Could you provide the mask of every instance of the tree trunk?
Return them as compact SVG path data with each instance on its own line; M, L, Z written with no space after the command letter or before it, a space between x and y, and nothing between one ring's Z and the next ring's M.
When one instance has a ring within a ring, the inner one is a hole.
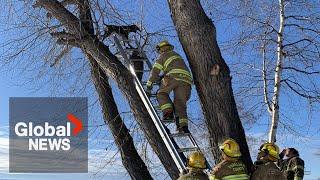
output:
M135 88L134 80L132 75L124 65L112 54L107 46L96 38L95 37L87 36L86 30L79 24L79 19L62 6L57 0L38 0L37 5L44 8L49 12L62 24L66 27L69 32L78 36L80 35L81 39L77 42L83 51L94 58L97 62L99 66L107 76L114 79L121 91L128 101L131 109L137 121L144 133L148 141L169 174L171 178L175 179L179 177L179 172L172 158L155 126L144 105L138 93Z
M89 61L91 68L91 72L92 80L99 96L100 105L101 105L105 124L108 126L114 138L116 144L119 150L122 159L122 163L132 179L152 179L152 178L144 162L139 155L134 145L133 139L130 134L129 131L121 118L114 99L113 96L112 90L109 84L107 76L98 65L94 58L87 54L85 55ZM94 30L92 18L90 10L90 6L88 0L78 0L79 14L79 18L81 23L86 31L92 36L94 36Z
M95 85L95 87L99 95L99 98L102 109L103 117L104 115L105 122L108 126L114 138L116 144L120 152L122 160L122 163L126 169L132 179L152 179L152 178L144 162L140 157L134 145L133 140L126 126L122 120L118 111L117 106L114 100L111 88L108 82L108 78L104 72L99 67L95 60L91 57L88 57L91 65L91 69L92 79Z
M252 164L252 163L244 131L237 110L232 88L231 81L230 71L222 56L216 40L215 26L205 13L199 1L179 0L168 0L171 12L171 15L177 31L180 41L187 56L194 78L195 85L199 96L202 108L207 124L210 136L210 143L212 148L212 152L216 161L221 161L221 155L218 146L225 138L230 137L236 140L240 146L243 159L249 170ZM210 73L212 69L217 72Z
M276 140L276 135L279 119L279 101L281 82L282 69L283 57L283 39L284 23L285 19L284 10L284 0L279 0L279 7L280 11L279 20L279 31L277 34L277 60L275 72L274 87L274 89L272 101L272 119L271 126L269 134L269 142L275 142Z
M268 91L267 74L267 70L266 63L267 65L266 52L266 46L267 46L265 41L263 42L262 51L262 72L263 86L264 94L263 92L264 97L264 101L266 105L267 109L267 110L270 114L271 116L272 112L271 106L269 100Z

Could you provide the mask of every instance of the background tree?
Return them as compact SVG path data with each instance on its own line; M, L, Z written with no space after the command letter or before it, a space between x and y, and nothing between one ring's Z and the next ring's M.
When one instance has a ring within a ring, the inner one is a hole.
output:
M290 1L280 0L278 1L257 1L253 2L247 1L238 1L236 4L225 1L221 5L229 8L224 9L218 9L213 6L216 2L207 2L208 8L219 12L222 16L213 15L213 19L217 19L221 20L226 19L237 28L238 31L230 31L232 35L229 40L224 42L222 47L229 55L238 59L232 66L233 70L240 80L237 86L237 97L243 98L243 100L246 104L247 109L251 109L257 118L263 118L265 115L270 117L269 125L269 141L275 141L278 125L282 129L281 133L285 134L289 133L301 136L306 136L309 132L302 132L300 127L307 126L311 128L311 122L303 125L299 119L312 119L312 115L317 111L319 103L319 73L320 69L319 64L319 12L319 1ZM290 110L285 106L290 106Z
M249 171L251 168L252 163L244 131L237 110L236 104L234 99L231 81L230 71L222 56L216 40L216 32L215 27L211 20L205 13L199 1L175 0L168 1L170 7L172 18L179 36L180 41L187 56L191 69L204 114L208 128L210 137L210 143L212 148L212 152L217 162L221 160L221 154L219 148L219 143L223 142L223 140L229 137L234 138L239 144L241 149L242 157Z

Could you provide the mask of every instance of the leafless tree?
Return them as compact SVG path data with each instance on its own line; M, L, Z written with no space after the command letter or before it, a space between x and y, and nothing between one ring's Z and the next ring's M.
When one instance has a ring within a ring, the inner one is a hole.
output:
M117 108L110 85L109 86L108 78L104 71L98 66L96 61L90 55L83 51L88 60L90 69L89 69L84 62L84 68L80 72L91 71L92 80L98 93L104 119L112 134L121 156L123 165L125 167L132 179L137 179L141 178L148 179L152 179L152 178L145 164L139 155L136 149L132 138ZM44 56L38 55L36 56L43 57L48 61L43 65L51 68L55 70L63 64L66 57L71 54L71 51L75 51L78 46L76 40L78 37L73 37L72 41L67 38L73 36L63 30L57 33L57 29L63 28L59 25L50 26L49 22L52 22L52 14L48 13L44 17L40 17L44 13L35 15L29 14L24 8L26 17L33 21L38 21L35 23L31 23L36 25L31 32L23 31L21 32L28 34L25 36L16 35L7 41L4 42L3 46L7 49L8 46L17 45L14 49L10 50L3 55L5 61L2 62L2 65L13 64L19 61L13 61L14 59L25 58L24 51L32 51L32 46L37 46L37 39L43 38L44 48L52 48L47 51L45 51ZM62 1L61 3L62 7L67 7L74 10L72 11L77 13L79 23L88 36L94 36L95 31L89 2L85 0L83 1ZM23 18L24 22L16 22L16 24L8 29L8 31L12 29L19 31L18 27L23 28L27 30L31 30L31 27L27 27L29 20ZM20 3L7 3L13 6L4 6L12 10L16 10L15 6L21 6L25 5L25 8L32 6L32 2ZM48 44L44 41L50 41L42 36L48 37L49 33L53 36L61 37L56 43ZM39 71L44 71L41 73L49 73L44 68L40 68ZM28 64L25 68L33 68L34 64ZM88 84L83 82L80 88L84 87ZM6 15L10 18L11 14L8 11ZM74 75L77 75L81 73L75 71ZM31 58L36 58L39 62L39 59L35 56ZM75 69L69 66L73 71ZM38 52L32 52L32 53L36 54ZM74 60L81 60L75 58ZM21 66L17 68L22 68Z
M228 66L223 58L219 47L216 40L217 39L215 26L205 12L199 1L175 0L168 1L170 7L172 18L179 36L180 41L187 56L194 79L195 84L200 100L202 108L209 132L212 151L216 161L221 160L221 153L217 145L225 139L229 137L233 138L239 142L242 154L242 157L249 171L251 168L252 162L245 136L244 130L239 117L232 89L230 71Z
M34 11L38 13L35 19L40 21L45 18L44 15L48 17L45 27L41 27L46 30L42 33L49 33L55 39L57 44L64 46L74 47L78 48L88 57L90 57L96 61L98 65L105 74L116 82L121 91L127 99L141 129L145 134L151 146L158 156L171 177L176 178L179 173L175 166L173 161L163 142L158 140L161 138L147 112L134 87L133 78L131 74L110 50L109 46L111 43L103 37L104 25L108 23L104 17L107 10L103 9L106 2L94 1L90 3L91 11L93 15L88 21L93 23L93 28L87 27L85 22L81 21L83 14L81 12L81 7L76 4L83 1L73 1L71 4L63 2L55 1L40 0L33 3L35 9ZM53 62L53 66L56 64L61 62L58 60ZM68 49L61 51L66 53ZM94 34L89 32L94 30ZM30 2L26 4L30 6Z
M233 73L237 75L237 96L243 98L243 101L247 102L247 107L251 109L255 109L255 114L262 117L269 114L270 120L269 142L275 142L278 126L282 126L282 129L300 135L306 133L299 131L297 127L302 127L302 124L295 121L296 112L307 111L309 117L305 117L306 119L311 117L312 112L319 108L319 73L320 69L319 64L319 18L318 1L298 1L274 0L272 1L239 1L235 3L231 3L227 1L220 2L226 8L213 7L214 2L206 1L206 5L209 12L216 10L220 16L216 15L212 15L214 20L221 21L227 21L239 30L237 31L229 31L232 35L228 40L222 43L223 50L237 60L233 62ZM286 104L289 104L291 108L285 108Z

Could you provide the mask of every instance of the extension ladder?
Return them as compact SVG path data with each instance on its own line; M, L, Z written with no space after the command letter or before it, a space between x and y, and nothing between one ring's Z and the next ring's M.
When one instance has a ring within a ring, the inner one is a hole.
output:
M186 155L183 153L189 153L193 151L200 151L200 149L191 133L170 133L169 129L165 126L176 122L174 120L168 121L161 121L157 112L158 111L152 103L152 102L156 102L150 100L145 91L142 84L138 78L136 74L137 71L133 68L132 61L142 61L146 64L148 69L142 71L144 72L151 71L152 65L148 59L136 37L134 38L133 42L137 48L127 48L123 45L126 43L132 43L132 41L125 39L121 36L114 35L114 40L116 47L118 51L118 56L123 58L124 62L122 63L127 67L134 77L135 87L147 110L152 119L168 150L177 167L181 173L187 172L186 163ZM192 147L186 147L180 148L176 142L174 138L180 138L182 137L188 139ZM142 59L130 59L130 53L137 49L142 57ZM207 169L211 169L209 164L206 160ZM155 95L153 95L149 98L155 98Z

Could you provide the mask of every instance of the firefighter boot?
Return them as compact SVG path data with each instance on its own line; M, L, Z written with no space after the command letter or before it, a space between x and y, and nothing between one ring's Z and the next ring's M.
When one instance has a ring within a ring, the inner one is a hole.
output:
M178 116L176 119L176 123L177 131L180 133L190 133L190 132L187 125L180 125L179 118Z
M163 118L162 119L163 121L168 120L173 120L174 118L173 110L171 109L165 112L163 112Z

